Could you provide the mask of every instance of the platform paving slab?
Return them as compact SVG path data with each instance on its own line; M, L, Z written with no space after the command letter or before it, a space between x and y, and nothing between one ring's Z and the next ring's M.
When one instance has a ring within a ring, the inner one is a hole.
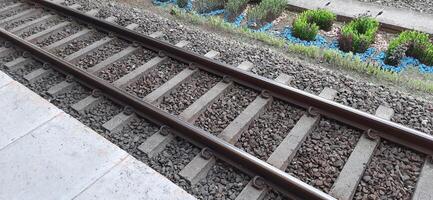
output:
M71 199L109 171L112 168L121 161L126 158L127 153L119 149L100 136L96 135L93 131L82 124L65 113L58 114L58 116L44 124L8 146L0 152L0 169L2 173L0 181L0 199Z
M46 101L17 82L13 81L0 89L0 129L0 149L4 148L8 145L36 128L40 126L60 113L62 112L54 106L50 105Z
M12 82L13 81L9 76L4 73L0 71L0 88Z
M117 199L182 199L191 200L196 199L170 181L130 155L95 132L22 85L0 72L0 118L0 186L0 199Z
M120 199L125 200L188 200L194 198L184 191L171 187L168 180L148 166L130 156L123 161L106 175L100 179L81 194L73 200L96 200L100 199L111 200L109 199L116 200Z

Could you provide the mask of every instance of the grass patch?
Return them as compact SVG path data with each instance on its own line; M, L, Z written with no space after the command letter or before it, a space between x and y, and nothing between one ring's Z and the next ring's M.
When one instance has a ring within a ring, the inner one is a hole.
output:
M379 22L374 18L366 16L362 16L355 19L350 22L344 26L342 28L339 38L339 45L341 50L345 52L350 52L360 53L365 52L374 41L375 39L376 33L379 27Z
M194 0L192 3L193 10L194 10L199 13L205 13L218 9L223 9L226 2L226 0Z
M229 21L233 21L246 7L249 1L250 0L228 0L228 1L225 6L225 8L226 16Z
M387 56L385 62L392 65L398 65L400 60L405 56L410 56L418 59L424 64L429 65L433 65L433 45L430 40L428 34L415 31L406 31L401 33L398 37L393 39L390 43L386 52Z
M188 2L188 0L177 0L176 2L177 6L181 8L185 8L187 6Z
M327 31L331 30L332 26L336 19L336 15L330 11L322 9L316 10L309 10L302 12L300 16L294 20L293 25L293 34L300 39L310 41L314 40L317 34L319 29Z
M285 0L262 0L259 4L250 10L248 11L247 16L248 20L254 22L260 26L264 25L265 23L273 21L276 18L282 14L282 13L285 9L287 5L287 1Z
M373 76L377 78L392 82L396 85L400 85L421 91L432 93L433 91L433 82L410 78L401 76L401 75L387 71L381 70L376 64L363 62L357 57L350 53L346 57L334 50L330 49L324 49L313 46L306 46L288 43L286 40L266 33L258 32L254 32L246 28L238 28L218 17L203 17L193 13L187 13L175 7L171 8L171 13L180 19L193 24L207 26L230 33L237 34L261 41L269 45L287 49L288 52L291 53L305 56L312 59L322 60L333 66L342 69L346 69ZM429 76L431 81L433 77Z

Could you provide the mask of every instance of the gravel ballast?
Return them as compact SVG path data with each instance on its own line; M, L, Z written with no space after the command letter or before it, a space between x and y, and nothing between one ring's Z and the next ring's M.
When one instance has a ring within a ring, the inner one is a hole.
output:
M212 104L204 113L199 116L195 123L195 125L217 136L226 127L255 99L258 93L239 85L234 85L232 89L223 96L217 101Z
M163 64L153 69L140 78L135 82L127 86L126 90L131 93L134 94L140 98L143 98L157 88L173 77L187 67L185 64L170 59Z
M20 34L20 37L25 38L32 35L37 33L54 26L66 21L65 19L58 17L55 18L47 21L47 22L40 25L32 28L27 31Z
M380 145L377 149L371 163L367 168L354 196L354 199L410 199L415 188L416 182L424 162L424 156L406 148L384 141Z
M75 1L86 5L86 9L96 7L120 13L126 18L131 15L130 22L140 23L143 32L153 29L170 33L173 42L186 39L194 44L190 48L197 53L205 54L210 48L224 53L221 60L231 64L237 64L245 60L255 63L254 73L270 78L275 78L281 73L285 73L295 77L292 85L297 88L318 94L324 87L331 87L340 92L335 101L372 113L380 105L387 105L396 110L393 120L427 133L432 133L432 113L428 110L433 108L431 102L415 98L387 87L364 83L339 72L334 72L321 67L317 64L288 57L265 48L243 44L233 40L229 40L213 33L202 32L197 29L188 27L147 12L143 13L137 9L124 8L113 3L103 4L99 2ZM88 124L95 123L92 127L105 136L120 141L115 144L130 145L125 147L131 153L147 163L193 194L201 198L206 195L215 194L215 199L233 199L236 195L248 181L248 177L221 163L217 164L209 175L207 180L192 188L181 179L177 174L199 150L183 140L178 139L174 142L156 159L149 160L136 151L136 147L149 135L152 128L144 128L145 135L136 139L136 135L130 134L122 131L123 137L116 134L112 136L101 129L100 125L122 109L116 105L104 102L85 117L91 119ZM328 122L321 120L319 134L314 133L307 140L298 154L306 154L303 160L299 155L295 160L299 163L296 167L312 166L300 172L291 171L297 176L311 184L327 192L343 166L333 166L341 160L345 161L353 148L360 134L335 122ZM219 133L231 121L258 95L254 92L243 88L225 95L205 112L207 118L213 120L199 119L197 125L215 134ZM417 160L412 174L408 173L409 178L392 191L392 184L383 184L380 189L358 189L357 196L363 197L366 195L386 193L389 197L404 198L411 195L419 170L418 164L422 162L422 155L419 160L411 158L414 154L408 149L399 149L396 160ZM175 74L166 75L153 75L147 80L143 79L137 86L138 96L142 97ZM400 166L394 162L382 162L379 158L375 164L373 160L369 174L379 173L381 169L373 165L387 167ZM332 163L320 162L313 157L323 159L323 154L328 155ZM387 151L393 152L392 147L386 147L380 154L388 155ZM258 153L260 157L266 158L270 151L262 149L265 154ZM319 167L317 163L329 170L313 170ZM312 176L320 181L307 181ZM157 69L158 73L166 69L166 67ZM65 49L75 49L75 46L70 46ZM314 139L318 134L322 140ZM110 113L104 113L106 109L110 109ZM179 72L169 67L173 72ZM270 141L261 145L268 145ZM388 195L391 190L393 195ZM85 62L97 62L85 60ZM217 170L219 165L221 170ZM338 159L333 160L334 156ZM316 176L318 171L320 175Z
M45 15L47 13L41 12L36 14L35 14L17 21L12 23L7 23L4 25L4 29L8 30L19 26L27 22L29 22L39 18Z
M322 119L312 133L307 138L298 151L286 171L305 182L325 192L329 192L332 185L335 181L355 146L361 134L359 131L354 130L349 127L340 124L332 120Z
M37 42L36 44L41 47L47 46L55 42L63 39L78 32L83 28L78 25L73 23L67 26L60 31L55 34L50 34L48 38L47 36L47 39Z
M267 110L256 120L250 125L249 129L244 132L236 145L238 147L260 159L266 161L272 153L287 135L302 115L303 111L298 108L289 105L279 100L274 100Z
M81 68L86 69L93 66L115 54L126 48L129 44L126 42L118 39L114 39L114 40L104 45L93 52L85 56L78 61L77 62L76 66L78 66Z
M56 49L53 51L55 55L59 56L60 57L66 57L66 56L71 54L101 39L107 35L99 32L94 32L96 33L91 33L91 35L90 36L85 38L86 39L79 40L75 40L66 46L61 48Z
M167 111L172 114L177 115L181 113L185 109L193 103L204 94L220 80L220 78L205 72L199 70L191 79L191 80L184 83L179 86L179 88L168 96L164 98L160 106L163 109Z
M15 15L24 11L30 8L29 7L28 5L22 5L16 8L12 9L11 9L7 11L0 14L0 19L4 19L11 16Z
M110 82L112 82L116 80L130 72L136 68L142 65L147 61L156 56L154 52L143 49L139 49L139 50L126 58L116 62L109 66L107 69L103 70L99 73L99 77L100 77Z

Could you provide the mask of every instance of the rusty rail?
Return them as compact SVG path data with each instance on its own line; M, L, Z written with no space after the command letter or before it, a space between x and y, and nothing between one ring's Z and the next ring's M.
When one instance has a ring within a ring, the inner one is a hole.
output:
M321 98L315 95L299 90L295 88L283 85L271 80L241 70L231 66L205 57L144 35L115 24L90 16L84 14L76 10L44 0L35 0L40 4L56 11L60 14L73 17L83 23L90 24L104 31L112 33L123 39L138 42L145 47L152 50L165 53L169 56L196 66L201 69L209 72L223 76L228 76L238 83L247 87L260 91L266 90L273 96L280 99L303 108L312 110L323 115L367 132L372 132L377 135L388 140L429 155L433 155L433 136L401 125L390 121L384 120L371 114L363 112L341 104Z
M172 132L188 140L198 146L208 148L219 158L227 162L252 176L257 176L262 177L266 183L293 199L335 199L326 194L261 160L241 150L219 138L209 133L175 117L154 106L139 99L118 88L104 80L92 75L44 50L31 43L24 40L0 28L0 37L17 45L34 56L34 58L51 64L52 67L61 72L75 77L77 81L91 88L100 90L110 99L124 106L129 106L133 108L137 114L157 124L169 126Z

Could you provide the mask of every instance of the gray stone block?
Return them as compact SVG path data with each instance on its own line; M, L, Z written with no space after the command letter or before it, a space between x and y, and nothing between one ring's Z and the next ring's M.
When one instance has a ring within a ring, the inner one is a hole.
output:
M137 160L131 156L128 156L127 158L91 186L76 197L75 200L97 200L101 199L110 200L136 200L140 199L145 200L195 200L195 198L173 183L169 180L158 173L148 166Z
M60 110L48 102L17 82L13 82L1 88L0 89L0 118L3 120L0 120L0 149L1 149L23 136L27 134L32 130L40 126L60 113ZM19 126L16 124L19 123Z
M0 72L0 88L1 88L6 85L12 82L13 80L7 75L1 71Z
M0 152L0 170L2 173L0 180L0 199L19 199L24 200L29 199L72 199L127 157L127 153L123 151L90 129L68 115L63 113L48 122L37 128L30 133L16 141ZM44 112L38 112L44 114Z

